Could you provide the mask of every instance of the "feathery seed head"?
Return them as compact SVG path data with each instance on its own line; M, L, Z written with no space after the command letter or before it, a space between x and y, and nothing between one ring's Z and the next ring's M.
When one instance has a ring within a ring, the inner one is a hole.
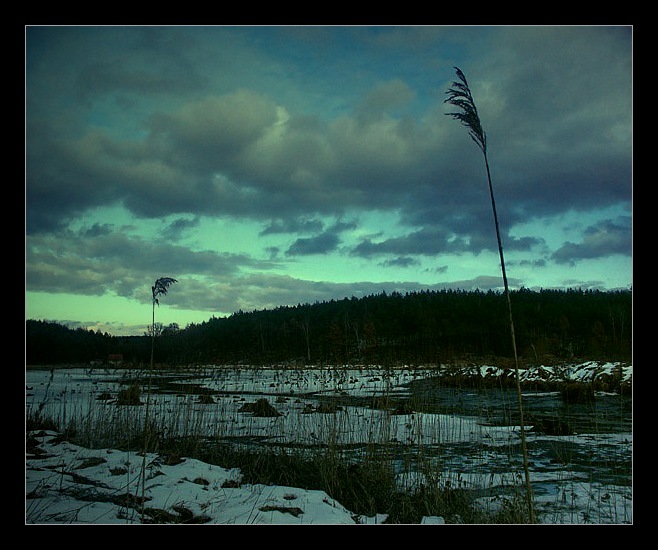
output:
M154 304L160 304L157 297L160 295L166 295L169 286L177 281L176 279L169 277L163 277L156 280L154 285L152 287L152 295Z
M486 155L486 135L482 128L477 109L465 76L459 68L455 66L456 74L460 81L453 81L452 86L446 93L448 97L444 102L452 105L462 110L459 112L445 113L450 116L459 121L469 129L469 135L482 151Z

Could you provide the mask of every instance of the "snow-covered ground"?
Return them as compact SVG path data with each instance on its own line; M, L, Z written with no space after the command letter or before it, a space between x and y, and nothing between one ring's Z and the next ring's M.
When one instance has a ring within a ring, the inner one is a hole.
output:
M226 469L189 458L183 458L181 463L170 465L162 462L158 455L146 454L147 482L145 496L145 521L236 524L347 524L380 522L383 518L358 518L322 491L311 491L290 487L242 484L240 470ZM36 435L40 450L47 454L30 456L27 461L26 514L28 523L141 523L141 474L144 457L110 449L89 450L66 442L53 443L54 432L43 432Z
M409 396L409 382L437 375L437 368L331 368L285 369L208 367L180 373L178 383L165 392L151 395L151 415L168 430L183 430L192 425L215 437L258 436L259 440L287 444L326 440L330 436L335 444L357 444L376 441L441 450L443 483L450 481L481 492L480 505L493 511L504 504L504 488L519 484L519 457L510 456L509 449L519 445L518 426L493 425L476 416L427 412L392 415L390 411L347 404L330 414L319 414L319 397ZM146 465L145 518L152 521L240 524L279 523L305 524L382 523L387 516L359 517L321 491L243 483L239 469L229 470L186 457L172 465L156 454L141 455L106 448L89 450L60 439L54 432L39 431L28 434L26 449L26 523L142 523L142 471ZM632 459L632 432L580 433L567 436L553 436L529 431L527 440L533 466L531 477L538 520L543 523L632 523L632 486L630 476L593 475L599 463L627 464L629 472ZM26 370L26 413L55 418L64 423L72 418L121 425L126 414L139 423L145 408L116 406L116 395L134 373L113 368ZM560 367L541 367L525 370L523 379L589 380L615 371L628 381L632 380L632 365L592 362ZM241 411L245 404L265 395L281 416L257 417ZM427 482L416 471L399 471L399 486L409 488ZM575 455L591 454L592 468L584 468L581 461L555 460L564 450ZM482 376L500 375L496 368L475 366ZM194 388L210 392L213 400L203 404ZM545 394L526 392L525 400L541 399ZM444 523L443 518L427 517L423 523ZM157 388L161 373L157 373L153 384Z

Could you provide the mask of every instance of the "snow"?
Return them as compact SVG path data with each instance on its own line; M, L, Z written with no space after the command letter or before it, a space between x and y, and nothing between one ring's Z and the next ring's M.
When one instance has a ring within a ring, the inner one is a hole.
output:
M382 518L357 518L323 491L304 490L291 487L241 484L241 472L236 469L226 469L189 458L183 458L179 464L168 465L162 462L157 454L146 453L147 487L145 494L145 509L166 511L175 520L185 519L192 523L251 524L336 524L375 523ZM141 490L134 491L139 485L144 457L110 449L89 450L66 442L56 443L56 433L44 431L37 435L42 450L48 454L48 458L28 457L26 494L39 497L27 499L27 516L36 523L141 523ZM131 500L137 504L134 508L125 505Z
M489 511L504 507L505 499L490 489L507 485L519 474L502 461L499 451L519 443L518 427L486 425L478 417L430 413L391 415L386 411L348 405L335 414L308 414L312 396L343 395L407 395L409 381L437 374L437 368L367 369L344 368L338 369L220 368L210 367L197 369L198 377L181 376L181 384L201 384L208 389L221 389L223 393L214 395L215 405L202 405L192 401L194 396L166 393L152 395L153 416L187 407L185 423L210 426L224 434L248 433L290 444L324 440L331 434L337 444L360 444L378 436L382 422L387 422L391 442L407 443L420 441L429 448L445 445L446 474L438 483L457 483L470 488L487 487L478 503ZM381 524L388 518L384 513L369 517L356 515L323 491L244 483L239 469L227 469L187 457L171 464L162 455L120 451L112 448L90 449L72 444L53 431L41 430L28 434L31 444L26 446L26 523L142 524L142 474L145 465L144 518L149 522L223 524ZM632 487L627 483L594 481L588 472L552 467L547 461L533 469L531 476L536 510L541 523L632 523ZM92 369L26 370L26 406L59 418L74 415L93 421L100 411L143 411L144 407L119 407L96 398L104 392L116 392L126 374L124 370ZM523 372L524 379L556 377L562 380L588 380L620 370L625 380L632 381L632 365L589 362L563 367L540 366ZM609 461L625 461L632 456L632 433L586 433L571 435L568 442L576 448L596 448L599 453L609 453ZM250 397L266 395L282 414L275 418L257 418L237 411ZM427 482L417 471L399 472L399 486L409 489ZM528 443L543 447L558 445L560 437L528 433ZM477 366L482 377L502 374L496 367ZM424 517L421 524L445 524L445 517ZM464 445L472 447L486 441L472 456L464 457ZM282 393L288 398L274 401L273 396ZM447 447L459 444L453 455ZM542 396L539 392L525 395L529 398Z

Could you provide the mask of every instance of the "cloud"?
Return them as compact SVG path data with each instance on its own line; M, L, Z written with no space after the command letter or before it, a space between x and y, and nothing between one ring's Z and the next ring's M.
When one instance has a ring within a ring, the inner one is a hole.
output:
M64 235L52 236L27 236L26 241L26 285L31 291L54 292L66 292L98 296L108 293L129 297L140 296L141 288L147 288L145 281L164 275L182 279L185 275L213 280L239 275L243 269L267 269L275 265L271 261L255 260L244 254L219 253L211 251L195 251L185 247L168 243L150 241L120 232L95 232L84 231L77 234L68 230Z
M262 236L267 235L287 233L308 233L317 232L323 229L324 224L321 220L313 219L307 219L289 218L287 219L280 219L272 220L268 226L258 234Z
M357 223L353 221L337 221L324 232L311 238L299 238L286 250L286 255L291 256L319 254L323 254L331 252L337 249L341 241L337 234L357 228Z
M468 243L465 237L456 235L445 227L427 227L400 237L392 237L379 242L374 242L369 239L363 240L350 251L352 255L366 258L378 255L387 254L405 255L406 254L435 255L443 253L458 253L465 252L468 248Z
M494 181L504 204L527 205L529 211L546 215L566 209L568 204L579 210L630 200L632 135L632 61L628 53L631 47L632 33L629 27L549 27L496 28L496 50L476 64L470 74L473 91L488 138Z
M179 218L171 222L161 231L163 238L169 241L175 241L179 240L184 232L199 226L200 220L199 216L195 216L193 219Z
M605 257L616 254L631 256L632 252L632 230L630 217L621 217L616 220L606 220L586 229L581 243L567 242L552 254L552 259L558 263L574 265L581 260Z
M525 266L541 268L546 267L547 263L546 259L542 258L537 259L529 260L522 260L514 262L514 261L506 262L506 264L513 265Z
M319 254L324 254L335 250L340 242L340 240L336 234L329 232L325 232L315 237L305 238L299 238L290 246L286 252L286 255L291 256Z
M141 133L130 137L114 134L102 127L90 128L74 138L60 139L61 129L29 118L27 207L27 223L29 231L57 227L89 207L121 201L137 215L152 217L176 214L238 215L259 220L271 219L273 210L283 219L310 218L315 214L335 215L348 208L401 209L411 225L457 227L462 219L465 233L474 244L491 232L483 161L462 127L445 117L440 90L417 90L399 77L367 87L354 110L325 121L318 114L295 113L292 104L246 87L226 94L183 98L174 109L160 103L143 122ZM583 40L578 32L563 30L559 50L552 54L556 31L507 30L496 34L510 57L495 70L483 62L469 74L490 143L490 158L501 217L508 227L532 216L561 212L566 208L586 209L630 200L630 70L616 53L613 44L623 45L625 35L593 30ZM601 45L610 55L605 62L614 69L605 75L614 85L597 86L581 75L588 63L601 64L590 45L560 74L560 48L589 42ZM519 56L529 48L545 52L542 72ZM403 106L417 112L423 104L419 117L398 110ZM268 232L282 228L272 224Z
M398 257L386 260L379 265L386 267L408 267L414 265L419 265L420 263L417 259L407 256L398 256Z
M413 254L431 256L442 254L461 254L468 253L479 254L484 251L497 250L497 242L492 223L478 229L478 223L474 223L474 227L470 228L460 220L450 219L442 224L429 224L418 230L399 237L393 237L374 243L369 237L363 240L350 251L351 255L367 258L384 254ZM544 242L541 238L529 237L517 238L504 236L504 248L510 250L527 251Z
M81 97L85 99L91 99L100 94L107 94L118 93L148 95L174 95L183 92L189 92L203 86L207 79L191 70L189 65L176 67L171 57L165 65L162 61L163 52L159 52L159 61L156 66L142 65L137 66L133 58L131 66L127 66L125 58L116 58L91 64L81 70L78 80L78 85Z
M450 289L492 291L502 291L503 287L502 279L498 276L485 276L431 285L425 285L412 281L385 281L381 282L357 281L346 283L339 283L323 281L311 281L284 275L259 273L249 274L219 282L208 288L199 283L195 283L198 288L195 293L198 297L197 308L212 311L249 311L257 309L272 309L285 305L293 306L299 304L327 301L355 297L359 298L384 292L417 292L423 290L433 290L438 291ZM524 285L520 279L509 278L510 287L517 288ZM181 281L176 293L182 295L186 292Z
M426 271L431 273L435 273L442 274L447 273L448 269L448 265L443 265L445 266L441 266L429 268L424 271Z
M157 113L153 115L150 123L151 137L157 144L162 139L164 150L176 155L181 163L195 170L222 171L226 165L229 169L238 163L245 150L254 145L272 126L277 120L277 106L270 98L249 90L239 90L233 93L222 96L211 95L188 103L172 113Z
M382 120L386 114L392 112L397 108L410 102L415 98L415 93L405 82L400 79L395 79L388 82L375 85L356 108L356 120L363 124L370 124Z
M608 286L607 288L604 280L587 280L571 279L567 279L562 282L562 286L566 288L571 288L597 290L611 290Z
M270 261L256 260L246 255L198 251L161 241L148 241L120 232L111 232L98 227L93 231L68 232L62 239L49 236L27 236L26 250L29 260L26 264L26 286L33 292L68 293L95 296L114 295L132 298L148 304L150 299L149 290L154 278L167 275L177 278L179 282L174 293L168 296L167 303L170 308L207 311L211 314L225 314L240 310L267 308L355 296L359 297L382 292L403 292L427 289L462 288L498 289L502 283L498 277L487 277L428 285L412 281L404 282L387 281L381 282L356 281L348 283L316 282L267 272L277 263ZM321 252L322 239L307 244L307 250L301 244L298 253ZM392 259L390 264L411 264L413 259ZM327 232L318 237L336 237L334 233Z
M275 260L278 256L280 252L280 248L275 246L270 246L265 249L268 253L271 260Z
M114 224L107 224L93 223L92 227L83 229L80 233L86 238L93 238L97 237L106 236L113 232Z

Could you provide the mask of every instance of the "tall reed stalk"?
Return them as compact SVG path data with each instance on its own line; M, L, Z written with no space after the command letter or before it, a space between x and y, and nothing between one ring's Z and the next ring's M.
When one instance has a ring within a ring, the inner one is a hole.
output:
M480 149L484 157L495 226L503 280L509 315L510 332L515 363L516 385L518 400L518 407L520 422L520 435L526 486L526 491L529 519L531 523L535 523L534 506L530 479L525 432L518 357L511 302L506 271L500 230L488 159L486 134L483 130L476 106L465 76L459 68L455 66L456 74L460 81L453 81L452 86L446 93L449 97L444 101L462 110L459 112L445 113L463 124L469 131L469 135Z
M154 284L151 288L152 292L152 313L151 336L151 344L149 374L149 378L144 426L144 442L142 472L142 493L141 497L142 517L142 523L144 520L145 491L146 471L146 456L150 446L150 433L149 420L154 356L155 332L155 306L159 304L158 296L166 295L170 285L178 281L170 277L163 277L156 280Z

